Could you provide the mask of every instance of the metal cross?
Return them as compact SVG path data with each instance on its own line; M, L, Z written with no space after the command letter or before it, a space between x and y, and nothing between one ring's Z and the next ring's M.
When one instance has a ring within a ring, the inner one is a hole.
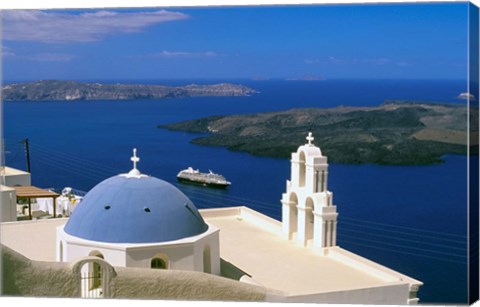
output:
M311 132L309 132L307 137L306 138L308 142L308 145L312 145L312 141L314 140L314 137L313 137Z
M131 161L133 162L133 168L136 169L137 169L136 165L138 161L139 163L140 159L140 158L136 156L136 148L134 148L133 151L133 157L131 157Z

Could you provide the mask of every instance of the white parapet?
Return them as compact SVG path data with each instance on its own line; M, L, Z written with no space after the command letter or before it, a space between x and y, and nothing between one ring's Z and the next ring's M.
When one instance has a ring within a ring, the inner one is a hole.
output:
M11 187L16 186L30 186L31 184L31 177L30 173L20 170L5 166L6 167L1 167L0 172L0 184Z

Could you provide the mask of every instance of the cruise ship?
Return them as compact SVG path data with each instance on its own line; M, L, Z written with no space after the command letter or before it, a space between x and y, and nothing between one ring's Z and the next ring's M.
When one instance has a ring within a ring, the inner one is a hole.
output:
M179 172L177 176L177 179L182 182L186 182L200 184L206 186L219 187L224 188L229 186L232 182L227 181L223 175L216 174L209 170L209 173L203 173L198 170L194 170L192 167L188 167L188 168Z

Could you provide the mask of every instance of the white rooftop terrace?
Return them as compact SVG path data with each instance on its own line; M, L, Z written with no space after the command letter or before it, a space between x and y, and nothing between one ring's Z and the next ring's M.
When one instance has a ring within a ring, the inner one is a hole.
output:
M323 251L300 246L294 241L287 240L281 230L281 223L246 207L235 207L231 208L199 210L207 223L220 227L220 254L223 259L234 264L252 277L253 281L268 288L279 290L289 295L299 296L319 293L376 287L380 287L402 283L419 286L421 282L382 266L338 247L327 248Z
M293 241L287 241L281 230L281 223L246 207L219 208L199 210L206 222L220 228L220 256L252 277L248 281L278 291L293 301L301 297L312 297L312 301L318 301L318 295L340 295L346 291L357 291L362 295L368 289L379 289L384 292L392 291L392 295L397 295L400 288L408 298L408 293L414 294L422 283L416 280L349 252L339 247L328 248L322 251L299 246ZM0 230L1 243L33 260L42 261L55 261L55 241L56 227L67 222L67 218L3 223ZM408 304L413 304L418 301L413 294Z

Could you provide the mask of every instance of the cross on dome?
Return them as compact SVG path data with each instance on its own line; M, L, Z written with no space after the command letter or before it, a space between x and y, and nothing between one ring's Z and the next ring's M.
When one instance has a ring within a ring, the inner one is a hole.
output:
M309 147L310 146L312 145L312 141L314 140L314 137L313 137L311 132L309 132L307 137L306 138L308 142Z
M145 176L144 174L143 176L137 168L137 164L140 160L140 159L136 154L136 148L134 148L133 151L133 155L130 160L133 162L133 168L128 174L124 174L129 178L132 177L136 178L140 178Z
M131 160L133 163L133 169L136 170L137 168L136 164L140 161L140 158L136 156L136 152L137 150L135 147L133 150L133 157L132 155Z

